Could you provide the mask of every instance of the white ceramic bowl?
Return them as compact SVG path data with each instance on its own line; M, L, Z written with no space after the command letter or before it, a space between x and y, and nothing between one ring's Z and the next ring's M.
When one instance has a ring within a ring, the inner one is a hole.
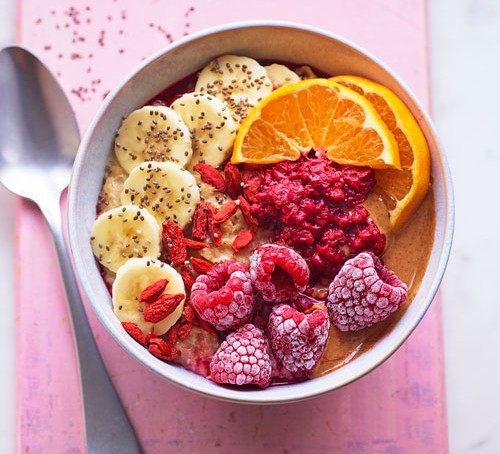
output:
M431 303L441 281L450 251L453 228L453 200L450 176L446 160L439 146L429 118L409 89L382 63L362 49L344 39L321 30L295 24L272 22L247 22L219 27L193 34L172 44L143 62L130 76L107 97L84 137L76 160L69 195L69 224L70 240L77 273L87 297L101 322L121 346L140 363L173 383L203 394L227 400L251 403L274 403L294 401L312 397L336 389L357 379L375 368L391 355L405 340L418 324ZM428 141L432 157L432 172L437 212L434 243L429 263L418 294L393 330L371 349L347 365L325 376L297 384L272 387L262 390L241 390L217 385L182 368L167 364L157 359L125 333L113 311L110 296L99 273L89 242L90 230L95 217L96 203L101 186L106 161L111 150L115 133L123 117L152 98L166 87L200 69L213 58L222 54L239 54L259 59L285 61L310 65L328 74L353 74L363 76L387 86L402 98L417 119Z

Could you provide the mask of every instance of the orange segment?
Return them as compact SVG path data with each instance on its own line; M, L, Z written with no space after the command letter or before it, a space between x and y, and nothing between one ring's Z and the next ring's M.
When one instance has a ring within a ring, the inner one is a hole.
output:
M324 149L329 158L342 164L365 165L375 168L400 168L399 155L395 139L372 105L365 98L354 91L330 80L322 79L310 79L287 85L277 89L255 106L241 125L235 140L231 162L236 163L242 162L264 164L274 163L284 160L293 160L310 151Z
M377 185L381 191L384 202L389 211L390 224L393 229L398 229L407 221L423 199L429 187L430 173L430 155L426 140L417 122L407 107L394 93L384 86L363 78L355 76L338 76L331 79L365 96L375 108L394 136L398 145L401 165L401 170L389 169L376 171Z

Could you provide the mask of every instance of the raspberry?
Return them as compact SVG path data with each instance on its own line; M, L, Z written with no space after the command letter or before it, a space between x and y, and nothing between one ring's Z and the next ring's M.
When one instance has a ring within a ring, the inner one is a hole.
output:
M407 297L407 287L393 272L383 265L380 259L371 253L363 252L346 262L329 286L327 307L332 323L342 331L357 331L384 320L404 303Z
M253 316L254 306L253 290L247 266L235 260L228 260L216 264L206 273L198 276L191 290L191 304L201 318L211 324L219 331L233 330L249 322Z
M318 281L324 279L330 282L346 260L365 250L381 255L384 251L386 238L370 218L368 211L361 205L373 191L376 182L373 169L366 167L356 167L338 164L324 157L311 158L303 157L294 161L286 161L267 167L254 183L260 185L252 191L252 198L248 198L250 204L250 213L262 227L273 230L276 242L293 248L300 253L309 265L313 280Z
M295 297L297 293L304 291L309 279L309 269L307 264L301 256L296 252L288 247L275 244L264 244L254 251L250 258L250 274L252 282L255 288L260 291L264 300L275 303L281 302Z
M213 357L210 366L211 378L214 382L238 385L256 385L262 388L269 386L271 374L271 361L268 350L268 343L263 332L251 324L246 324L235 332L228 335L226 339L221 345Z
M283 368L296 379L305 379L315 367L323 355L326 345L330 323L326 309L316 309L309 314L302 313L286 304L281 304L274 307L269 319L267 329L272 353L277 360L277 366ZM281 371L278 376L288 376Z

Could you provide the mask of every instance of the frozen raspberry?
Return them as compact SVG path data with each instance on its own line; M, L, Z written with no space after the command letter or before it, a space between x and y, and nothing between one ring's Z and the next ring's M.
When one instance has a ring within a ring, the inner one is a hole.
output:
M274 355L271 355L272 368L271 377L273 384L278 384L293 383L299 381L301 381L305 378L302 376L298 376L287 369L283 365L281 361L277 359Z
M332 323L342 331L356 331L370 326L385 319L405 302L407 295L407 287L393 272L383 265L380 259L371 253L364 252L345 262L345 263L330 285L329 290L327 306Z
M271 361L268 350L268 343L263 332L251 324L246 324L235 332L228 335L226 339L221 345L213 357L210 365L211 379L216 382L237 385L256 385L262 388L269 386L271 374Z
M309 269L307 264L301 256L291 248L274 244L264 244L254 251L250 258L250 274L252 282L255 288L260 291L264 300L276 303L284 301L295 297L297 293L305 290L309 279Z
M218 263L206 273L198 276L191 290L191 304L201 318L209 323L220 331L233 330L249 322L253 316L254 308L254 301L253 290L247 266L235 260L229 260Z
M315 309L309 314L302 313L286 304L281 304L274 307L269 319L267 329L272 353L277 360L277 367L281 366L296 379L306 378L315 367L323 355L326 345L330 323L326 309ZM278 376L285 376L282 370Z

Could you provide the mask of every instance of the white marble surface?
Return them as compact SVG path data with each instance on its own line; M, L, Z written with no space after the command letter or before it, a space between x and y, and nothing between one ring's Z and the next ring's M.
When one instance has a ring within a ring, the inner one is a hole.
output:
M0 453L14 453L14 414L15 396L14 373L14 328L15 324L14 307L14 196L10 193L0 184L0 209L2 213L0 220L0 288L2 317L0 319ZM0 0L0 48L13 43L15 26L14 21L14 0ZM0 115L6 115L3 111Z
M500 92L495 88L500 68L500 2L496 0L429 0L433 108L432 114L448 155L455 186L456 210L456 224L453 250L443 285L445 342L450 443L451 453L500 453L500 367L496 350L500 344L500 280L497 261L500 256L500 241L498 225L500 216L493 194L499 194L500 152L497 134L499 130L500 116L497 107L500 103Z
M453 250L442 288L444 304L444 330L446 357L446 372L450 449L452 454L473 453L500 453L500 367L494 348L500 344L500 281L495 263L500 254L500 241L497 227L500 217L492 196L498 193L497 183L500 170L500 151L496 134L499 130L500 118L496 102L500 103L500 94L497 83L500 66L500 0L428 0L432 88L432 115L448 157L455 184L456 208L456 230ZM14 228L14 197L0 186L0 206L2 213L0 220L0 292L2 304L0 325L0 453L14 452L14 269L13 250ZM12 0L0 0L0 47L13 42L14 25Z

